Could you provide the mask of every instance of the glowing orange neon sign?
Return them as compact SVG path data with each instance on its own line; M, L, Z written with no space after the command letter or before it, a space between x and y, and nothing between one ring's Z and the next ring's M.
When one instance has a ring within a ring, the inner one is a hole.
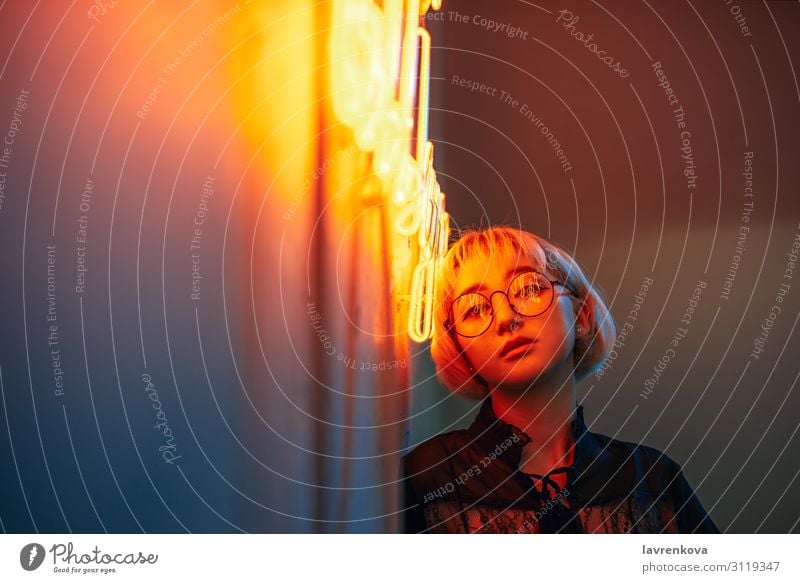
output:
M438 262L446 251L449 234L449 215L445 211L445 196L440 189L433 166L433 144L427 140L430 48L430 36L424 28L415 24L430 2L415 0L397 0L385 0L383 10L370 0L334 0L332 31L330 39L331 67L334 113L353 130L355 142L362 150L373 153L372 168L398 208L395 221L396 231L407 236L418 235L419 259L412 276L408 329L409 337L419 343L431 337L432 329L433 293ZM417 118L412 115L415 93L417 97ZM432 9L439 10L442 0L433 0ZM411 154L412 136L416 142L415 154Z

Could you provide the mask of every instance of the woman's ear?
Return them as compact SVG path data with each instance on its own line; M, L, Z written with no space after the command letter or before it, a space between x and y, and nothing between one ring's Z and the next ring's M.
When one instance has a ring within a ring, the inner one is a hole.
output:
M591 319L590 317L591 311L591 307L588 301L585 299L578 304L575 316L576 337L582 337L590 332Z

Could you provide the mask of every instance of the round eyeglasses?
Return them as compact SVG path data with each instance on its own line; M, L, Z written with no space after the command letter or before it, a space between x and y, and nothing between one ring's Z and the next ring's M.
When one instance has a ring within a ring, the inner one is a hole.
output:
M562 280L551 280L541 273L534 271L528 271L519 274L510 281L507 291L495 290L488 297L482 293L471 291L458 296L451 305L448 320L444 322L445 329L453 330L462 337L476 337L484 333L491 325L494 315L492 298L496 292L505 295L512 309L518 314L525 317L534 317L546 312L552 304L555 296L554 285L560 285L571 291Z

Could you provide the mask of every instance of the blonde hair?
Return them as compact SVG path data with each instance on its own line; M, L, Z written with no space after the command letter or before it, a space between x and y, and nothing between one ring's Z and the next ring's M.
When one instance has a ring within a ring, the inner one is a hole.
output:
M524 257L536 269L564 281L572 293L568 295L574 304L585 302L588 308L589 330L576 339L573 355L576 364L574 373L577 382L598 369L611 350L616 334L616 328L612 317L598 290L593 287L574 258L558 246L534 234L507 226L494 226L483 229L466 229L461 231L459 239L452 244L439 266L435 291L431 353L439 380L451 391L467 397L482 398L488 394L489 386L471 370L465 355L445 326L452 302L454 289L460 267L469 262L482 259L486 263L508 258L515 262Z

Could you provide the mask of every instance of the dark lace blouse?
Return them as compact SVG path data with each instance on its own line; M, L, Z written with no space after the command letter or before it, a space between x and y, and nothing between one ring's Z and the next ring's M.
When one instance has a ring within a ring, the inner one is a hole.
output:
M571 427L575 446L573 464L553 470L544 476L523 473L518 467L524 445L531 439L518 428L497 418L492 409L491 397L487 397L469 429L440 434L422 443L403 458L405 504L404 519L406 533L719 533L718 529L693 492L678 464L654 448L618 440L588 431L584 423L582 406L578 406ZM563 491L550 476L561 471L568 475Z

